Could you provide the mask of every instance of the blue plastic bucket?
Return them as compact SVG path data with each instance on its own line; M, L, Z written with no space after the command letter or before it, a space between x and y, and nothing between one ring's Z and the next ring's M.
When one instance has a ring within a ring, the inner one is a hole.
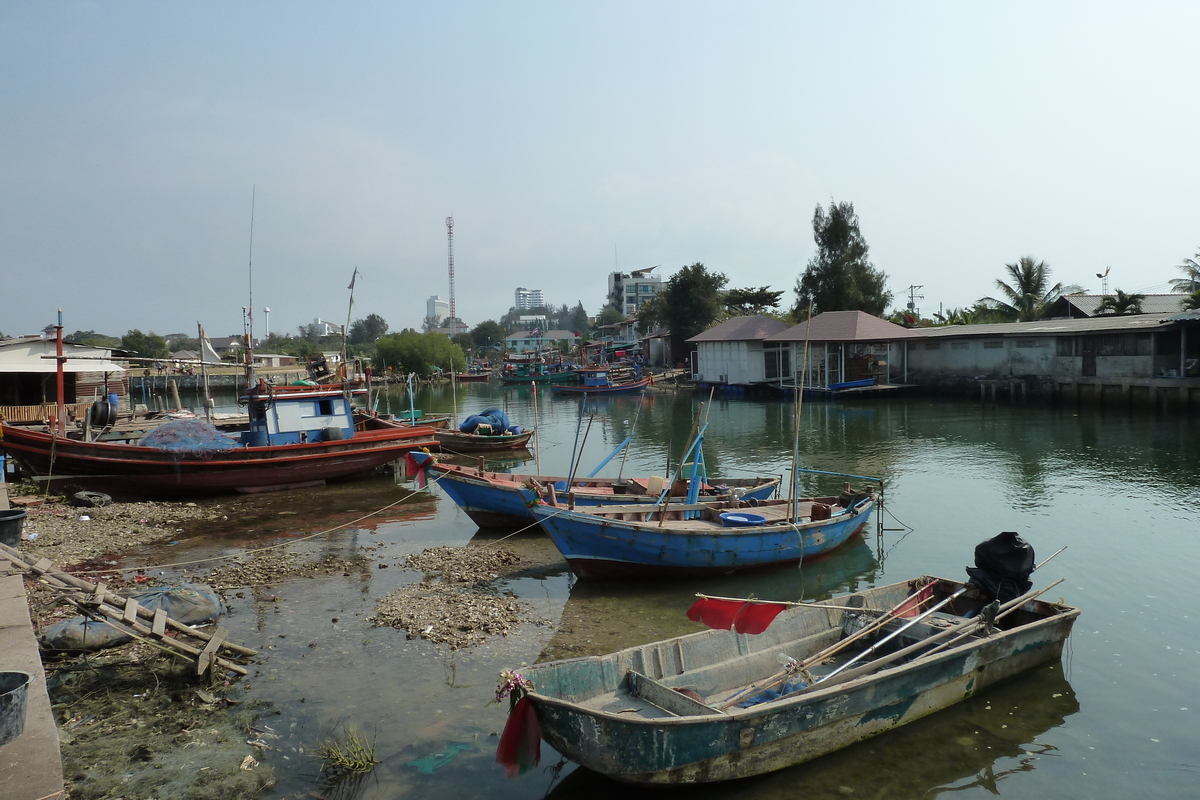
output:
M724 527L743 527L763 525L767 519L763 515L745 512L724 512L719 515Z

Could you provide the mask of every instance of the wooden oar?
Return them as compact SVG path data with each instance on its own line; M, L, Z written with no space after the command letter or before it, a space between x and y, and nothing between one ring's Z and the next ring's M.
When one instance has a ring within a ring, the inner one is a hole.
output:
M933 584L927 584L866 626L847 638L841 640L819 652L771 676L761 683L745 690L718 708L723 711L743 701L747 698L780 684L791 674L802 671L815 664L825 660L855 641L875 631L896 615L899 611L915 601L919 605L925 601L918 598L922 593ZM856 608L855 611L865 611L865 608Z
M808 691L850 681L879 669L894 661L916 652L931 643L959 634L956 638L920 656L923 657L955 644L972 634L984 621L979 617L961 623L899 650L868 663L844 672L840 671L834 680L835 673L829 673L821 682L798 691ZM1061 579L1043 589L1030 592L1004 604L995 619L999 619L1064 581Z

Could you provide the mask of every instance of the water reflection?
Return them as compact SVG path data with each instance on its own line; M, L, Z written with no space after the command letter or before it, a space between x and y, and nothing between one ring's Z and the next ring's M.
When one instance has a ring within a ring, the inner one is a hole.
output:
M1007 784L1036 769L1043 758L1054 756L1057 750L1052 733L1081 708L1059 662L1036 670L926 718L803 765L755 778L719 784L663 789L645 789L622 784L581 768L574 769L546 795L557 800L591 800L619 795L623 797L652 797L664 800L734 798L765 800L802 797L929 798L979 787L994 795L1014 794L1020 790Z
M859 538L825 558L799 568L748 575L650 582L640 581L579 581L572 586L556 631L539 656L538 661L602 654L704 629L702 625L688 619L686 613L698 593L717 596L795 601L824 599L856 589L875 580L878 565L871 547Z

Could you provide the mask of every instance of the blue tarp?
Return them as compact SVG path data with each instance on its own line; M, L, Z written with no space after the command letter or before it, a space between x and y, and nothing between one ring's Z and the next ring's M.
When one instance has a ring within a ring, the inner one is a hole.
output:
M508 433L512 426L507 415L502 409L492 408L484 411L479 414L469 416L459 427L460 432L474 433L481 424L490 426L490 433Z

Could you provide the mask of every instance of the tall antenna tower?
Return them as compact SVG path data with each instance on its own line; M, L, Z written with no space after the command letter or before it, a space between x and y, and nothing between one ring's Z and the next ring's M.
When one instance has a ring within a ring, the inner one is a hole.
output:
M453 237L454 221L453 216L448 216L445 221L446 222L448 241L448 263L449 285L449 317L453 320L457 320L455 301L455 285Z

